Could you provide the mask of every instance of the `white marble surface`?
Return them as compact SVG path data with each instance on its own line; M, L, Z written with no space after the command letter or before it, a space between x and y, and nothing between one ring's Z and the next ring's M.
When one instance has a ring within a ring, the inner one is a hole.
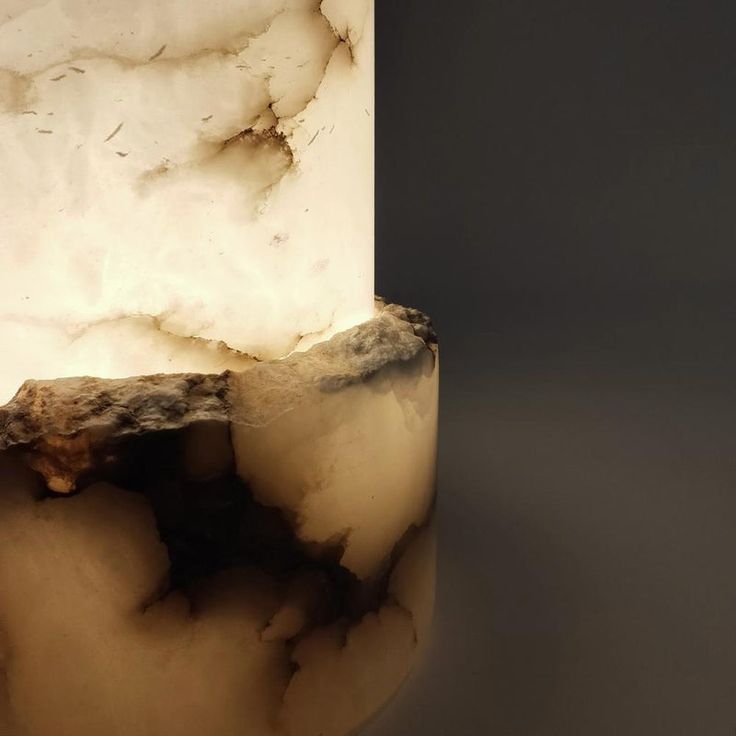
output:
M4 361L0 376L1 402L25 379L84 374L115 376L175 370L219 370L228 360L203 343L181 351L180 337L218 341L257 358L273 358L370 317L373 309L373 11L372 0L216 0L193 4L184 0L50 0L9 0L0 11L0 336L20 346L16 361ZM136 330L137 355L119 347Z

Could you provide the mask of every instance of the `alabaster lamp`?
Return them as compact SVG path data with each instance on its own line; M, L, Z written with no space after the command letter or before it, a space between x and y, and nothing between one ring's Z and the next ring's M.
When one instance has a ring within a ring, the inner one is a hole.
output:
M375 300L373 278L374 25L372 0L4 0L0 22L0 406L0 735L5 736L343 736L357 731L400 687L428 638L434 597L434 496L438 377L437 344L429 319L418 311Z

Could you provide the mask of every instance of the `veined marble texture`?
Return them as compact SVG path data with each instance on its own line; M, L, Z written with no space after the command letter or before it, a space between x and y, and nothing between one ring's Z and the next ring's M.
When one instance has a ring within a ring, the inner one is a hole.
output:
M15 361L3 361L0 371L0 402L8 400L25 379L81 375L116 377L144 373L190 371L215 372L285 355L371 317L373 305L373 0L4 0L0 5L0 334L2 344L24 344ZM136 351L121 347L135 340Z
M87 378L26 383L12 402L0 409L0 734L4 736L346 736L354 733L398 690L429 638L435 587L434 494L439 369L435 337L428 319L417 311L381 304L374 318L304 352L239 373L164 375L115 380Z
M439 369L436 338L428 318L416 310L373 302L373 1L354 0L0 0L0 343L9 349L0 364L0 736L345 736L356 732L400 687L429 638L435 583L434 511Z

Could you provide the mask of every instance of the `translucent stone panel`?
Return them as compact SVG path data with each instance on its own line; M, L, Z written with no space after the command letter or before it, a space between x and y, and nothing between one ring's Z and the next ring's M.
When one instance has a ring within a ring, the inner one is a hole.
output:
M80 375L115 377L147 373L242 368L251 358L276 358L371 317L373 305L373 13L372 0L210 0L196 4L185 0L4 0L0 20L0 334L3 344L24 344L17 361L4 360L0 369L0 402L7 400L24 379Z
M396 693L429 640L435 589L434 485L439 371L436 340L427 317L413 310L380 304L375 317L303 352L238 373L146 376L119 380L79 379L26 383L11 404L0 406L0 735L7 736L345 736L354 733Z

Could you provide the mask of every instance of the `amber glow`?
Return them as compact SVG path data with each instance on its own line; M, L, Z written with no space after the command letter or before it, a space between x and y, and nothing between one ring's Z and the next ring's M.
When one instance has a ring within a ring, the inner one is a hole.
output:
M2 206L0 220L0 341L18 347L0 369L0 404L10 397L24 379L80 375L111 377L174 371L214 371L247 365L248 357L271 360L371 317L373 295L373 26L369 0L310 2L303 0L210 0L200 12L181 12L182 0L98 0L93 13L82 0L39 6L31 0L13 0L0 21L0 158Z

